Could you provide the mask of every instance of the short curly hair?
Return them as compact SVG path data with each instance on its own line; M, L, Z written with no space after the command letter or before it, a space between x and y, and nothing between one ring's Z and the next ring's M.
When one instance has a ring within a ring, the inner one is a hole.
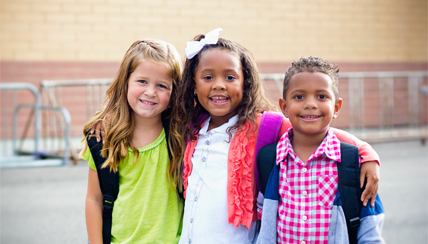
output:
M292 77L296 74L304 72L309 72L311 73L316 72L320 72L326 74L330 77L333 82L333 90L336 100L339 96L338 91L339 75L338 77L339 68L328 61L323 59L319 57L314 57L310 56L308 57L302 57L297 61L293 62L291 67L286 71L283 86L283 99L286 100L286 93L289 87L290 81Z

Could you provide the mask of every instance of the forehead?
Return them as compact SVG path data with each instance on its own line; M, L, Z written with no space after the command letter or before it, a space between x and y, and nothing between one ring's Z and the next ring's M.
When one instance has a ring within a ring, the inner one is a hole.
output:
M171 70L166 63L160 62L156 62L145 60L140 60L134 70L131 74L131 76L149 76L155 78L169 80L171 79Z
M201 55L199 59L199 63L197 69L203 69L216 67L219 68L224 67L228 67L231 69L241 69L241 63L239 58L237 54L226 49L215 48L213 49L209 49L201 53Z
M327 90L333 92L333 82L330 76L324 73L320 72L301 72L292 76L290 80L288 92L292 92L294 90Z

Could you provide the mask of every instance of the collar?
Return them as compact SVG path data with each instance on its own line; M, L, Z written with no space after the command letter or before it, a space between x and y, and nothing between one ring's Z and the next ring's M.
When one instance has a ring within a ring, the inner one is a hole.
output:
M312 159L323 155L328 158L337 162L341 162L340 146L340 142L336 136L330 128L329 128L325 137L321 143L311 156L309 157L308 161ZM277 165L285 160L289 154L292 161L297 162L301 161L295 153L292 146L291 142L294 137L294 133L292 128L289 128L286 133L284 133L277 145L277 156L276 163Z
M227 128L228 128L236 124L238 120L238 115L236 115L232 117L227 122L220 126L211 130L210 131L210 132L215 133L227 133ZM211 116L209 116L206 120L199 132L199 134L204 135L205 135L208 133L208 129L211 118Z

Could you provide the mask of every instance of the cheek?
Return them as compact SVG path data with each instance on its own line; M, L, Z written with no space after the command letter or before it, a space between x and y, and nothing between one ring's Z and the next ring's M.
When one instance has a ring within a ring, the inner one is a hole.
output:
M169 104L171 96L171 92L170 91L166 91L162 93L161 94L160 98L164 103Z

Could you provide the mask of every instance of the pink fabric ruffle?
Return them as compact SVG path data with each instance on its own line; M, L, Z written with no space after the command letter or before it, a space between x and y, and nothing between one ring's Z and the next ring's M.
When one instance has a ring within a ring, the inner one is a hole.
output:
M198 135L196 135L196 140L188 142L186 146L186 150L184 156L184 160L183 179L183 184L184 188L183 197L186 198L186 191L188 184L188 178L190 175L192 171L192 164L191 159L193 155L194 151L198 141Z
M253 166L254 168L254 156L255 152L256 138L254 134L251 134L249 139L245 136L249 128L235 135L230 145L228 156L228 187L227 191L228 211L228 224L233 223L236 228L240 224L241 224L251 228L251 223L254 219L255 191L255 180Z
M229 148L228 157L228 171L227 194L228 216L228 222L229 224L233 223L236 228L240 224L251 228L251 222L257 220L256 207L256 185L254 172L255 162L255 155L256 139L258 130L251 134L249 140L246 135L248 130L250 130L250 125L248 122L246 129L237 134L233 137ZM198 134L197 139L188 143L186 149L184 156L184 173L183 171L184 199L186 196L186 191L188 184L188 177L190 176L192 169L192 164L191 160L198 140ZM257 121L259 125L261 116L258 116Z

